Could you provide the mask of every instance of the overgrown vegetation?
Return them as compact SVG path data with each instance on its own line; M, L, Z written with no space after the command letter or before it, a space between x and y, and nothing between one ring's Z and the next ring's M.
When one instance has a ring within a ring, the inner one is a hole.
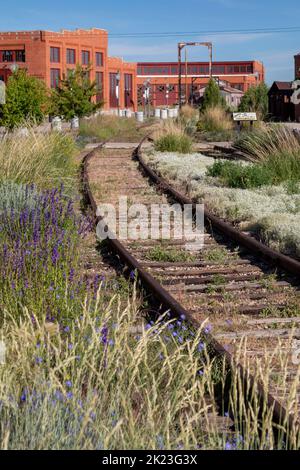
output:
M0 125L4 126L10 129L23 125L27 122L38 124L42 122L47 111L49 103L46 87L43 81L37 78L28 75L25 69L19 69L10 76L6 88L6 103L0 107Z
M74 163L75 147L74 140L69 136L59 133L44 134L36 132L33 128L29 127L27 136L17 138L13 135L7 133L0 141L0 182L15 181L13 182L28 184L34 184L41 188L51 188L63 182L66 188L74 187L75 167Z
M154 140L154 146L156 151L163 152L177 152L183 154L187 154L192 151L193 143L192 138L186 133L185 128L180 122L178 123L170 120L165 122L160 128L153 136Z
M99 141L107 141L138 142L146 135L149 134L152 129L152 121L150 121L144 125L140 125L134 118L123 119L116 116L102 115L101 115L87 119L81 119L80 124L80 136L83 138L93 138Z
M204 111L200 113L200 118L198 122L198 130L200 131L218 133L223 133L227 137L232 136L233 124L231 116L227 113L223 107L217 106L212 107L207 107Z
M293 187L297 192L297 184L300 180L300 143L298 139L288 127L281 125L270 125L268 126L262 126L238 140L236 144L237 148L248 158L254 163L250 165L243 165L240 163L216 161L208 171L208 176L220 177L224 185L229 187L246 189L260 187L266 185L278 185L284 182L288 182L291 192Z
M238 137L234 144L236 149L240 151L248 160L255 162L264 162L274 157L274 161L280 159L284 160L286 155L292 155L295 159L299 158L300 146L299 138L294 134L292 129L285 125L281 124L261 124L253 130L253 132L244 133Z
M153 168L164 177L181 185L183 189L188 191L189 195L197 201L205 203L208 210L233 223L243 230L252 231L266 243L277 250L290 255L300 257L300 183L293 177L296 173L284 171L279 173L281 180L283 175L292 175L292 179L286 180L275 186L271 184L274 173L277 181L277 169L281 166L272 164L268 166L262 162L253 163L239 162L231 162L227 160L220 160L216 161L212 158L197 153L184 156L173 153L152 153L145 157ZM222 171L224 175L224 180L219 176ZM285 165L284 157L281 163ZM233 186L228 188L227 184Z

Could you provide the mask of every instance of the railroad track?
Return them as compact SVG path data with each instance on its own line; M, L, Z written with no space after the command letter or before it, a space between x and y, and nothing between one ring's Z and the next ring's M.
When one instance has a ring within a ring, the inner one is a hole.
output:
M196 254L190 251L186 240L155 241L151 240L109 240L111 249L131 271L136 271L144 288L153 295L158 303L178 317L184 315L197 329L208 317L209 325L207 339L216 354L224 356L230 366L235 362L246 388L254 386L257 358L270 359L272 364L272 379L267 387L259 383L256 387L259 402L267 403L273 414L274 423L285 423L286 427L292 428L299 421L300 401L299 366L292 362L291 342L300 338L299 294L300 276L300 262L275 252L248 235L239 232L230 225L206 211L205 215L206 229L203 248ZM172 187L150 169L142 158L142 143L133 153L129 150L94 150L85 157L83 169L83 179L87 197L95 214L99 203L117 204L119 195L129 196L129 203L152 204L169 204L171 199L182 204L192 204L189 198ZM244 362L236 363L236 354L244 344ZM274 346L279 340L281 346L277 352ZM102 220L98 215L96 222ZM154 185L149 185L149 178Z

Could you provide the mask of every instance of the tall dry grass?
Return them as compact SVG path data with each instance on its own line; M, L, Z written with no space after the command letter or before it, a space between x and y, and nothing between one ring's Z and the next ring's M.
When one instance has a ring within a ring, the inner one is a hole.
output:
M203 342L204 324L195 335L185 331L186 337L180 342L175 334L176 323L171 327L171 322L150 324L136 332L137 321L141 324L134 295L125 309L111 305L105 308L101 303L102 294L100 289L95 305L84 304L82 314L67 331L45 320L33 321L29 312L25 312L22 320L16 320L11 312L6 311L0 336L7 346L6 362L0 369L0 449L180 449L266 449L287 448L284 422L278 442L272 424L272 412L267 403L259 404L256 386L251 395L246 393L248 387L241 380L238 367L234 369L228 393L228 373L223 359L210 359ZM268 389L274 369L271 360L256 362L255 379ZM280 386L287 390L287 407L295 406L295 385L299 379L299 373L292 384L283 381L289 365L283 363ZM227 412L233 421L234 431L220 430L217 423ZM295 427L290 432L289 446L295 449L300 446ZM240 347L239 361L247 362L247 356ZM280 345L272 350L282 354ZM227 395L229 402L221 400Z
M208 132L227 132L233 130L233 123L230 115L220 106L210 107L206 109L200 114L200 118L198 124L198 130Z
M193 142L190 136L186 133L185 126L181 123L177 121L171 120L165 120L161 125L152 135L154 140L155 150L162 152L178 152L184 154L191 153L193 146Z
M74 184L75 170L74 158L76 151L75 143L72 137L59 133L42 134L37 132L34 128L28 127L28 135L24 136L16 136L13 134L7 134L2 137L0 141L0 182L12 181L17 183L34 184L41 188L49 188L54 186L58 186L61 182L70 187Z
M259 127L255 128L253 132L246 133L237 138L234 146L245 155L250 161L257 162L264 162L274 157L284 157L284 155L290 155L300 159L300 142L290 127L280 124L265 124L261 123Z

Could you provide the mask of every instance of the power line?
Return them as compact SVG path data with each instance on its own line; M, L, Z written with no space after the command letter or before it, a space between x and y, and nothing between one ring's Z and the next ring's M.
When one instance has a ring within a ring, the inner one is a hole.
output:
M110 33L109 36L116 38L120 37L127 38L142 38L169 37L190 36L213 35L228 35L243 34L247 35L256 34L266 34L270 33L274 34L291 33L295 33L300 32L300 26L292 26L290 27L280 27L266 28L244 29L220 30L212 30L190 31L163 32L120 33Z
M225 35L236 35L240 34L244 35L261 34L291 34L300 32L300 26L291 26L289 27L257 28L249 29L214 30L187 31L149 32L109 33L105 30L90 30L79 29L78 33L82 39L98 36L102 36L112 38L165 38L193 36ZM77 30L65 30L54 32L45 30L48 38L58 39L61 35L65 38L73 39L76 36ZM13 35L17 34L19 39L30 33L33 34L39 33L38 29L33 31L22 31L10 33L4 32L0 32L0 37L3 39L9 37L12 39Z

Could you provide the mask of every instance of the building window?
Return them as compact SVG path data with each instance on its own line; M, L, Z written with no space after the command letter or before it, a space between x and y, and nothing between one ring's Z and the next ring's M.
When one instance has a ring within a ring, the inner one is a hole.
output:
M96 52L96 66L98 67L102 67L104 62L103 59L103 53L101 52Z
M60 61L60 48L56 47L50 47L50 62L53 63L59 63Z
M82 65L88 65L90 61L90 52L88 51L82 51L81 54L81 59Z
M16 62L25 62L25 50L19 50L15 51L15 55L16 59L15 57Z
M97 90L96 101L99 102L103 100L103 72L96 72L96 84Z
M51 88L57 88L59 84L60 78L60 70L58 69L51 69L50 74L50 80Z
M124 77L124 83L125 103L125 107L127 108L131 108L129 107L133 106L133 78L132 74L125 74Z
M3 52L2 50L2 62L13 62L13 51L4 50Z
M76 60L76 56L75 49L70 49L68 48L66 52L66 58L67 64L75 64Z

